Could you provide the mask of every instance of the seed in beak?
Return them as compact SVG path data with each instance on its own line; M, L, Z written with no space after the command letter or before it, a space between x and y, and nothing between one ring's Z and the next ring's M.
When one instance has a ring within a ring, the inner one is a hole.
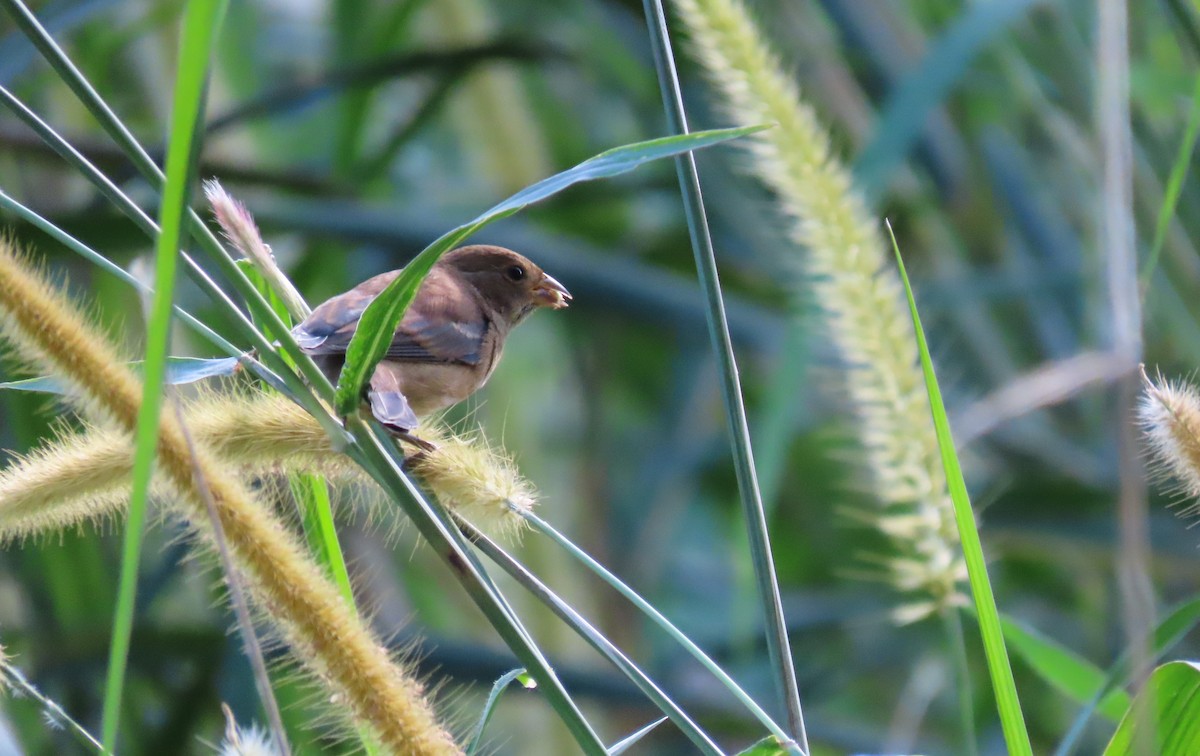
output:
M543 274L543 278L535 289L535 294L540 303L558 310L567 307L572 296L565 286L548 274Z

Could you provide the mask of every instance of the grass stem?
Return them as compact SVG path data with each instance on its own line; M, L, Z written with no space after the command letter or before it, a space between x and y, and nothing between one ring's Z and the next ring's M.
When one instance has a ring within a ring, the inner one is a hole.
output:
M787 713L788 731L806 754L809 749L797 682L768 533L768 527L755 469L745 408L696 166L693 155L689 153L675 158L698 273L705 297L708 326L717 360L741 502L749 536L759 596L765 620L767 645L777 687ZM688 134L688 125L661 0L643 0L659 82L671 132L678 134Z

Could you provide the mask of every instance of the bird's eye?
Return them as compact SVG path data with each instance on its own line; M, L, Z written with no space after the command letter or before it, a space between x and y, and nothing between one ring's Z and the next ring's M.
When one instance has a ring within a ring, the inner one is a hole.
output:
M514 265L506 269L505 273L508 278L513 281L520 281L525 277L526 273L525 269L523 267Z

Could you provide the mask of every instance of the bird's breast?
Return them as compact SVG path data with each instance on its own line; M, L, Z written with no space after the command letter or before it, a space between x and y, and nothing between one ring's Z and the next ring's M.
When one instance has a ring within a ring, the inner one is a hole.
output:
M416 414L422 416L447 408L465 399L477 390L486 382L488 374L477 367L451 363L420 363L406 362L401 364L401 389Z

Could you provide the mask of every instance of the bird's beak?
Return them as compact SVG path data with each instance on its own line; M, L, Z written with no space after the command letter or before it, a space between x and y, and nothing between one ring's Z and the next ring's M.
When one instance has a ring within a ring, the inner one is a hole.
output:
M567 307L573 295L559 282L548 274L543 274L542 279L533 290L534 297L539 304L556 309L561 309Z

